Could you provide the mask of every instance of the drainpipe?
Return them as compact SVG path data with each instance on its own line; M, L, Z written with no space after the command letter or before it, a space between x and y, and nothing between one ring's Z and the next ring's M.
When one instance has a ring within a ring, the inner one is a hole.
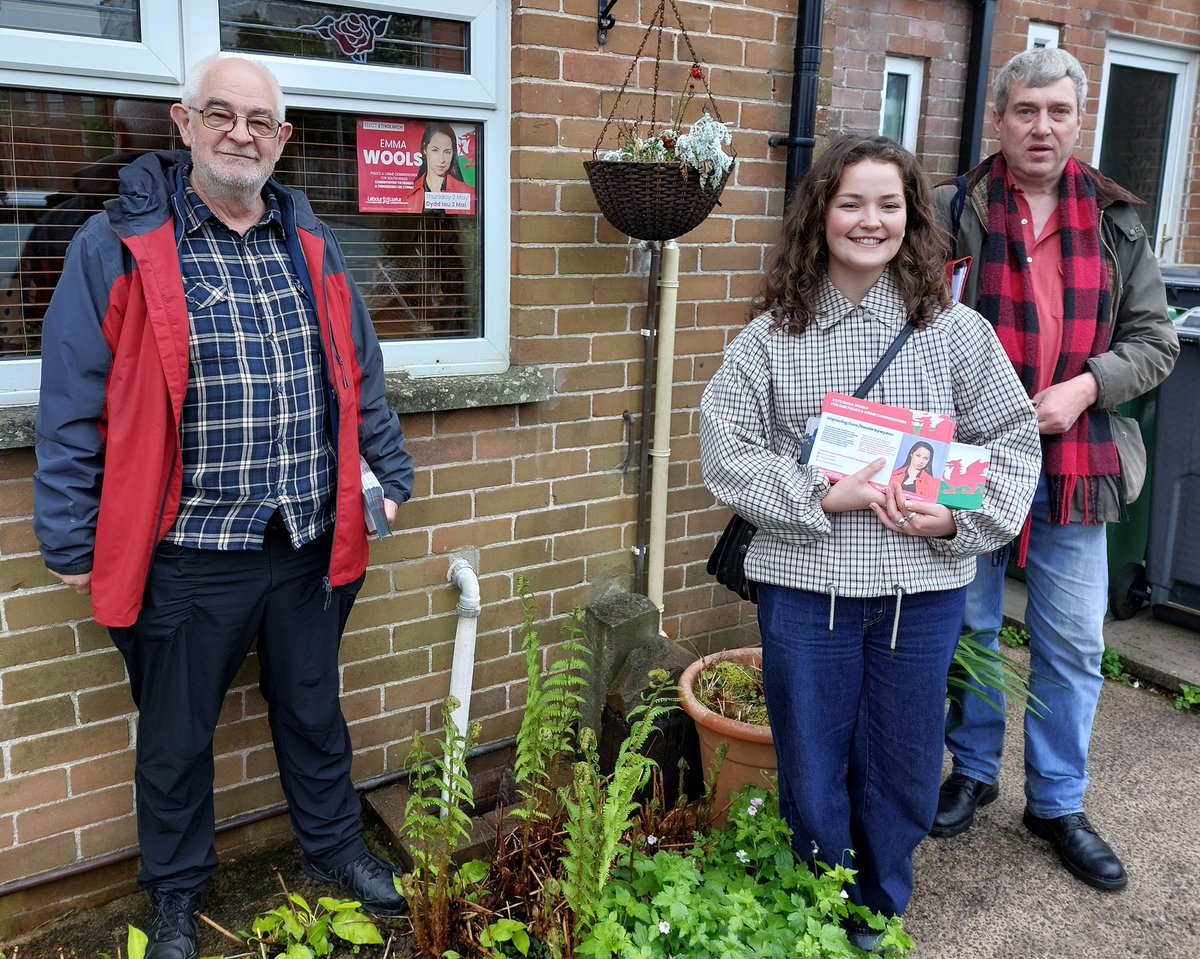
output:
M786 146L788 150L785 185L785 206L790 200L795 188L811 165L813 149L815 145L815 127L820 67L822 51L821 40L824 6L823 0L801 0L797 21L797 36L795 42L792 89L788 137L773 136L769 140L770 147Z
M995 0L976 0L973 13L963 101L964 107L960 135L958 170L962 172L973 168L980 161L980 150L987 105L988 79L997 5Z
M647 241L651 256L648 281L645 327L640 331L644 339L644 354L640 430L638 483L639 483L633 592L646 595L647 534L648 510L649 449L651 440L651 422L650 413L653 396L653 381L651 373L654 363L656 344L656 322L662 249L662 241Z
M647 597L663 612L663 601L668 478L669 469L676 311L678 280L679 248L673 239L663 243L659 295L658 340L656 376L656 398L654 420L654 446L649 455L652 460L650 532L648 551L648 580Z
M459 734L466 735L469 718L476 645L477 623L481 608L480 588L476 572L466 559L460 556L451 561L447 578L461 593L457 609L458 617L452 662L449 693L458 703L451 715Z

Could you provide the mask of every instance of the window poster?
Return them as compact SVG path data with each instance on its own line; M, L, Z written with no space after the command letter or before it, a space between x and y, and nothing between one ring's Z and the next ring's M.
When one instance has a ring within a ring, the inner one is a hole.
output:
M357 127L359 211L410 214L440 211L446 214L472 216L477 213L478 155L481 124L424 119L401 118L388 120L359 118Z

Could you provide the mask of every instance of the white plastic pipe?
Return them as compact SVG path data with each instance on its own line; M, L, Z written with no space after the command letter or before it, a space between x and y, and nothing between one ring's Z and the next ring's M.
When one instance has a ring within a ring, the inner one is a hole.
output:
M650 531L647 552L647 597L663 612L663 600L668 479L670 448L677 295L678 283L679 248L673 239L663 243L659 287L659 304L653 445L649 452L651 463Z
M449 564L448 581L461 591L457 608L458 617L451 670L449 694L459 703L451 715L460 735L466 735L469 719L475 659L477 624L481 609L480 589L477 575L468 560L458 556Z

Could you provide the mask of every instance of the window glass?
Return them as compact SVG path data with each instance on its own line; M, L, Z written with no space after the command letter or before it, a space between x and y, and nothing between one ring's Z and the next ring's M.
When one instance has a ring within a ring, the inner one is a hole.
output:
M141 40L139 0L5 0L0 6L0 27L137 42Z
M278 54L313 59L356 62L464 74L469 72L469 23L362 8L351 10L330 4L293 0L220 0L221 49L231 52Z
M887 73L885 83L882 134L898 143L903 143L909 79L906 74Z
M40 325L61 270L67 246L75 231L116 193L119 169L144 151L180 147L169 114L169 102L0 87L0 357L35 357L40 351ZM468 215L426 208L424 212L362 212L356 141L358 116L308 110L290 110L287 117L296 128L276 169L277 178L307 194L317 215L334 230L383 340L460 338L482 336L482 215L475 204ZM481 137L481 125L455 123L453 129L464 137ZM472 198L481 201L483 183L475 181L471 170ZM445 126L429 120L416 128Z

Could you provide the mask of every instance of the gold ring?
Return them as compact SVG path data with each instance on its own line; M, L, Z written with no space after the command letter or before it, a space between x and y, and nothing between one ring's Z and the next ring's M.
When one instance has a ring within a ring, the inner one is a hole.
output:
M908 522L910 517L903 517L895 521L895 525L899 528L904 526Z

